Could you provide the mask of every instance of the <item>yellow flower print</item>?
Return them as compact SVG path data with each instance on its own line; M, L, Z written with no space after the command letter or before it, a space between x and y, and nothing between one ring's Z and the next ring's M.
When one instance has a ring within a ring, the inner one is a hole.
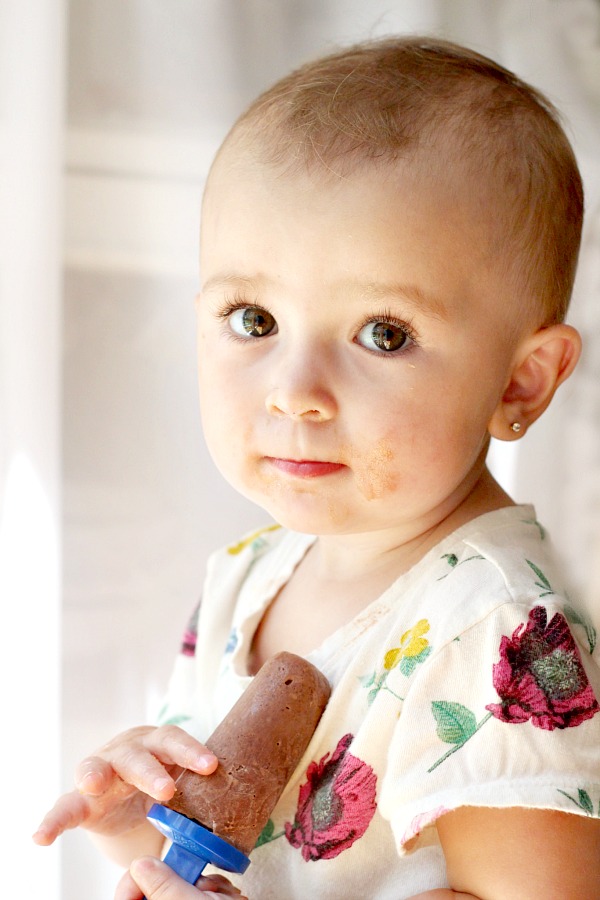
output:
M427 619L421 619L415 626L404 633L400 640L400 646L390 650L385 654L384 661L384 669L390 670L400 663L402 659L407 659L417 657L430 646L427 639L422 636L430 630L430 625Z
M368 701L370 705L381 690L385 690L400 700L404 699L389 688L387 684L387 679L392 669L397 667L404 677L410 677L417 666L425 661L432 651L429 642L423 635L430 631L430 625L427 619L422 619L400 637L400 645L387 651L383 661L383 671L379 675L377 670L368 675L360 676L359 680L364 688L368 690Z
M272 524L272 525L261 528L247 536L239 542L228 547L227 550L228 554L233 555L237 555L249 546L257 542L257 548L259 545L263 534L277 530L281 527L279 524Z

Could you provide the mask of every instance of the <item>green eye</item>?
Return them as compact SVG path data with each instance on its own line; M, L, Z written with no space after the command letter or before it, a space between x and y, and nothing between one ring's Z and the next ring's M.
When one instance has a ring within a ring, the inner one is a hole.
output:
M277 324L273 316L267 311L259 307L253 306L249 306L236 309L232 312L229 318L229 323L232 330L235 334L243 338L256 338L265 336L274 332L277 328Z
M368 349L385 353L397 351L404 348L411 343L411 339L406 329L391 322L379 321L374 321L368 323L361 328L357 337L357 341Z

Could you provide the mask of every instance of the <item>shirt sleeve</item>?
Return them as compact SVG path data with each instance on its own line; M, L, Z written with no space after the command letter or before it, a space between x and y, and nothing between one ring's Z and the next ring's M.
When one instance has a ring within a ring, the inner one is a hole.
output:
M547 597L534 605L505 603L431 655L407 693L390 747L390 759L379 802L380 812L390 820L400 854L437 842L436 820L446 812L461 806L518 807L553 809L589 816L600 816L600 787L598 751L600 744L600 671L595 653L596 633L583 616Z

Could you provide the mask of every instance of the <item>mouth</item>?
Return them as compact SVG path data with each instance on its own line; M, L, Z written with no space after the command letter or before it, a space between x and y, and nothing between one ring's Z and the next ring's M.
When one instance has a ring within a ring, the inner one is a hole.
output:
M309 460L300 460L266 457L266 461L278 471L291 476L303 478L314 478L332 475L346 468L344 464L329 461Z

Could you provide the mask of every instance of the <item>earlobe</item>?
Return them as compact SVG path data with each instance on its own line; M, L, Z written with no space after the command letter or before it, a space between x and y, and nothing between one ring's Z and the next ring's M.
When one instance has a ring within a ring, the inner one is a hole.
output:
M499 403L490 421L488 430L492 436L501 440L512 440L522 436L530 425L538 419L549 405L557 389L573 372L581 352L581 339L579 334L571 325L557 324L540 329L521 343L515 355L509 379Z

